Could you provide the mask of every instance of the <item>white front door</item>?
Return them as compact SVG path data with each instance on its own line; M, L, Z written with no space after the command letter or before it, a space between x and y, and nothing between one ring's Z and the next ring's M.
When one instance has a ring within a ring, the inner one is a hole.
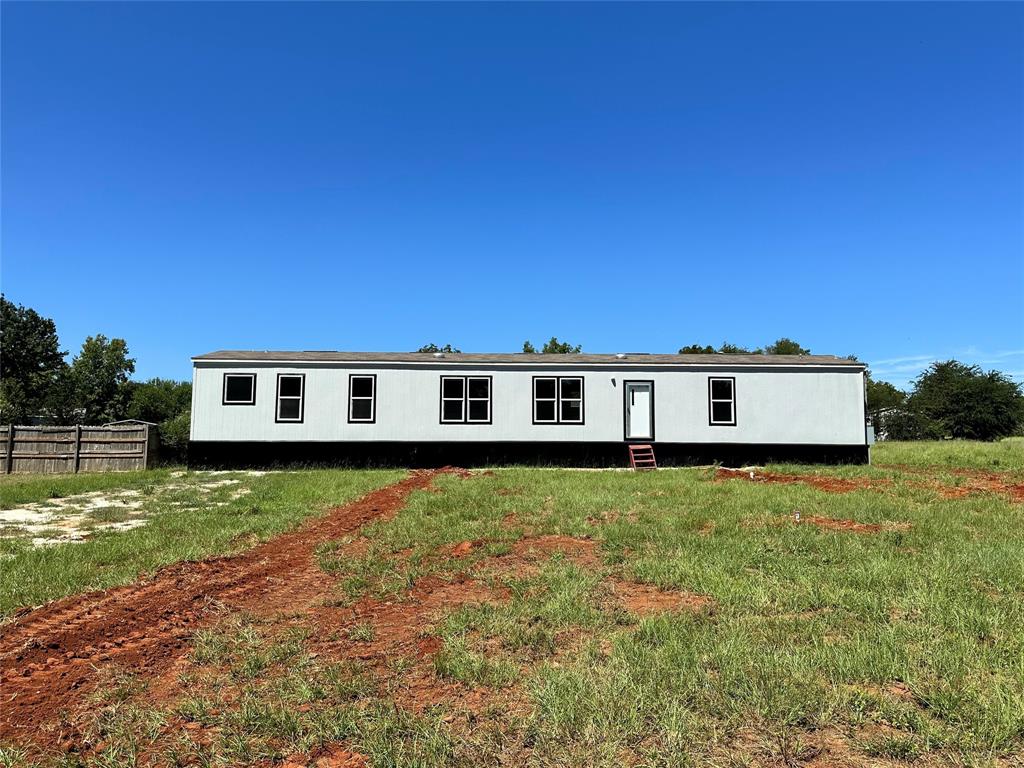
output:
M653 382L625 382L625 436L627 440L638 439L653 440Z

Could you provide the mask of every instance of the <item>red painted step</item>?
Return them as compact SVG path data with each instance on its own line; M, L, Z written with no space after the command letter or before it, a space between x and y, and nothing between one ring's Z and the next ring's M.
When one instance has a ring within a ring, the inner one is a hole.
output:
M648 444L628 444L630 463L633 470L650 469L657 469L653 447Z

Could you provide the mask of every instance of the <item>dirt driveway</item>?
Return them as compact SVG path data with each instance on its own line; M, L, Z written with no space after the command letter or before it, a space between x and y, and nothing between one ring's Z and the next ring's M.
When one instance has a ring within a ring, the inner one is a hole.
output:
M172 667L187 651L189 638L210 616L210 606L217 604L258 613L278 611L285 605L290 612L313 611L332 587L332 579L318 567L313 553L318 544L343 537L371 521L396 514L412 491L426 487L441 470L411 473L405 480L370 493L291 533L284 534L240 555L175 565L162 570L151 579L123 587L66 598L27 612L0 628L0 742L33 743L42 748L66 745L75 741L74 729L62 717L62 713L81 703L97 685L103 669L112 665L130 668L136 673L151 678Z

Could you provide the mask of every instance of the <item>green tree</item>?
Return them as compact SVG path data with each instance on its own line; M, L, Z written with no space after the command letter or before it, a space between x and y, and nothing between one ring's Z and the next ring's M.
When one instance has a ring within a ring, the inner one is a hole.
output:
M773 355L810 355L810 350L803 347L791 339L784 337L767 346L764 350L762 354Z
M904 407L885 413L879 421L874 422L876 433L883 431L887 440L899 440L903 441L929 439L934 437L934 432L930 428L928 421L919 413Z
M459 353L462 351L449 344L447 344L442 347L432 343L430 343L420 347L416 352L423 353Z
M190 409L192 386L190 382L182 382L165 379L154 378L144 382L128 382L127 386L130 394L126 414L127 418L137 419L158 423L169 420Z
M723 354L760 354L763 352L760 349L756 350L752 350L728 342L724 342L718 349L718 353Z
M866 381L867 389L866 395L868 412L873 416L882 411L903 406L907 397L906 393L887 381L875 381L869 374Z
M552 336L550 340L544 344L540 351L541 354L568 354L579 353L582 349L581 345L572 345L566 342L560 342L556 337ZM538 351L530 341L525 341L523 345L523 352L534 354Z
M867 411L876 434L883 434L888 439L912 439L906 435L918 432L920 425L917 419L907 419L905 408L907 394L887 381L877 381L871 378L870 371L866 371L866 391Z
M951 360L943 362L935 362L915 380L913 390L907 401L907 410L919 424L920 437L939 439L949 437L962 439L995 440L1015 433L1024 423L1024 394L1021 386L998 371L983 372L980 367Z
M760 354L762 350L752 350L727 342L723 342L721 346L716 350L712 345L691 344L680 348L678 354Z
M55 325L52 319L42 317L34 310L12 303L0 294L0 423L22 422L45 412L54 387L67 365L60 350Z
M82 411L79 405L78 391L75 378L70 366L65 365L58 374L56 379L48 394L45 410L49 421L55 424L62 425L81 423L82 418Z
M904 411L903 407L907 397L906 393L888 382L874 379L869 368L865 368L866 407L877 435L883 433L889 439L908 439L902 436L896 437L894 433L904 435L916 428L916 423L903 417ZM860 362L856 355L848 355L845 359Z
M125 418L131 393L128 378L134 371L134 359L129 357L127 343L122 339L109 339L102 334L86 338L81 350L71 363L71 374L83 424L95 424Z
M679 349L679 354L757 354L780 355L805 355L810 354L810 350L802 347L795 341L784 337L769 345L765 348L750 349L745 347L727 342L723 342L717 350L711 345L690 344Z

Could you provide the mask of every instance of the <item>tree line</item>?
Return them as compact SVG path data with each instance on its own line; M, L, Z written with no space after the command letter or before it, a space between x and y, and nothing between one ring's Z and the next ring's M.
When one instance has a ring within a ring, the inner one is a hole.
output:
M78 353L67 363L67 351L61 351L55 322L32 309L16 305L0 294L0 423L31 424L79 424L98 425L126 419L137 419L160 424L161 448L166 456L183 458L188 443L192 383L157 378L141 382L130 380L136 366L124 339L107 337L101 334L87 337Z
M543 344L539 351L530 340L524 341L522 348L522 353L538 354L569 354L581 352L582 346L561 342L554 335L550 340ZM420 347L416 352L427 353L459 353L462 351L448 343L442 347L431 343Z
M69 363L66 350L61 352L55 323L30 308L14 304L0 294L0 423L101 424L133 418L159 424L162 448L173 457L183 457L188 443L192 383L158 378L140 382L130 379L136 368L125 340L98 335L87 337ZM990 440L1024 432L1024 394L1020 385L1001 373L951 360L934 363L913 382L908 392L867 375L867 409L878 432L891 439L935 439L954 438ZM683 354L809 355L810 350L786 336L761 348L750 349L726 342L716 348L709 345L691 344L678 349ZM523 343L523 353L569 354L582 352L582 345L564 342L553 336L538 349L529 339ZM448 343L441 347L431 342L416 351L431 353L457 353L461 350Z

